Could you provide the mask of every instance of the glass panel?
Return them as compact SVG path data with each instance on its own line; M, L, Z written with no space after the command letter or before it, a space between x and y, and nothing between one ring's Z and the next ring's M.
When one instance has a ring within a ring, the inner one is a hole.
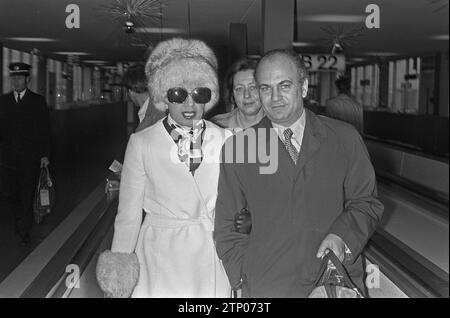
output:
M7 93L9 92L11 88L11 84L9 78L9 70L10 56L10 52L11 50L5 47L3 47L3 67L2 71L3 81L3 93Z
M391 61L389 63L389 83L388 88L389 86L388 93L388 108L394 110L395 105L393 96L394 96L395 87L395 83L394 79L396 75L396 71L395 62Z
M420 70L420 58L413 58L403 59L395 61L389 63L389 106L393 111L409 113L418 113L419 109L419 92Z
M352 67L351 70L351 91L352 95L356 96L356 91L357 75L356 77L357 73L355 67Z
M31 55L29 53L25 52L21 52L21 61L24 63L30 64L31 66Z
M31 70L31 74L30 89L34 91L35 92L37 92L38 88L38 72L39 68L38 65L38 61L39 59L37 55L33 54L32 54L30 60L31 58L31 63L30 63L32 67Z
M21 60L21 52L13 49L11 49L11 57L10 61L13 62L20 62Z
M362 81L364 78L364 67L362 66L358 66L357 69L356 74L357 72L357 81L356 86L355 97L358 102L364 106L363 102L364 98L364 86L362 85Z

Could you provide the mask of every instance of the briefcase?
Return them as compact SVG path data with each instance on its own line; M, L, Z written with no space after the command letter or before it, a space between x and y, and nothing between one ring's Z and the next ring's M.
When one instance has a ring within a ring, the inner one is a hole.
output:
M331 249L323 258L320 269L312 290L308 297L309 298L364 298L364 296L351 280L345 268Z

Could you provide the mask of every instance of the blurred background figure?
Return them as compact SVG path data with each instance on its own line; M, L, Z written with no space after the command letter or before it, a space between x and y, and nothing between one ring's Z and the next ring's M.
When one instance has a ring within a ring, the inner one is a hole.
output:
M145 65L142 63L138 63L130 66L124 75L123 81L127 87L130 98L134 104L138 109L139 125L136 131L142 130L144 127L148 127L152 125L157 121L165 116L165 113L153 107L153 105L149 107L149 94L147 88L147 78L145 74Z
M362 136L363 132L363 110L362 106L358 102L351 94L351 78L344 76L338 78L335 82L339 95L335 97L330 99L326 102L326 106L325 115L340 120L344 121L353 125L358 131Z
M26 247L30 242L30 232L33 220L33 201L41 166L46 168L49 164L50 142L50 125L49 110L44 97L33 92L27 88L30 81L30 72L31 66L25 63L10 63L9 69L12 91L7 94L0 96L0 106L2 118L0 119L1 131L4 140L7 164L11 169L9 181L15 203L14 213L15 219L15 233L20 236L20 244Z
M123 80L128 89L129 96L131 100L134 104L139 110L138 112L139 122L143 120L148 106L149 96L146 85L147 81L144 69L144 65L139 63L130 66L124 75Z
M237 61L230 67L225 78L225 102L232 104L233 111L227 113L217 115L210 120L223 128L244 129L257 123L265 116L259 99L259 95L254 76L257 61L243 58Z

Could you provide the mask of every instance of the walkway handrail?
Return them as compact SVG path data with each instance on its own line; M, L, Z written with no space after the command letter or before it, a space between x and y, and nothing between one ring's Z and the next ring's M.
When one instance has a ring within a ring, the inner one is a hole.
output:
M373 263L378 265L381 272L387 276L391 281L409 297L418 298L449 298L449 274L444 271L385 231L381 230L377 230L370 240L365 249L364 255Z
M48 235L46 239L42 242L17 266L13 272L6 277L0 285L0 297L12 298L27 297L45 297L52 288L66 271L66 267L74 258L99 221L110 206L118 200L113 198L108 199L104 193L105 185L102 181L88 197L84 200Z

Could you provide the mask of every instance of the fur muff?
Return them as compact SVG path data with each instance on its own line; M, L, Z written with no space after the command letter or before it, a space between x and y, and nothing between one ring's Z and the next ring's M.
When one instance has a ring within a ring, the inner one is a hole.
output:
M96 270L96 275L99 286L107 298L129 298L131 295L138 281L139 275L139 262L136 254L113 252L106 250L99 255Z

